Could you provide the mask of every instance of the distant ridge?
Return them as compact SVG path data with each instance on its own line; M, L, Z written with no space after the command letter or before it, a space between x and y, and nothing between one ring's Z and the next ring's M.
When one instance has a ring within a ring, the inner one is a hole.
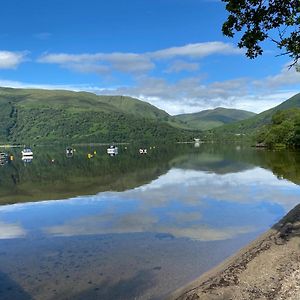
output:
M256 115L255 113L243 110L233 109L219 107L214 109L206 110L200 112L188 114L183 114L175 116L174 115L174 119L181 122L187 126L185 127L202 130L207 130L218 127L223 126L221 125L232 123L237 121L246 119Z
M277 111L282 110L293 108L300 108L300 92L277 106L247 119L231 124L225 125L221 127L214 129L214 132L218 134L252 134L256 132L259 128L263 126L271 123L272 117Z

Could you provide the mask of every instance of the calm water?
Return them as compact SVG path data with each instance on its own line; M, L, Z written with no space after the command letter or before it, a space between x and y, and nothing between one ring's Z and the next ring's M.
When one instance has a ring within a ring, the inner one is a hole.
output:
M13 162L0 167L0 269L0 299L85 299L163 299L165 295L194 279L238 250L271 226L300 201L300 154L286 151L273 152L233 146L205 145L195 148L191 145L153 148L147 155L139 155L135 146L121 147L118 156L110 157L105 154L105 148L78 148L73 158L66 158L63 149L34 148L35 156L31 163L22 162L18 151ZM87 153L98 153L91 159L87 159Z

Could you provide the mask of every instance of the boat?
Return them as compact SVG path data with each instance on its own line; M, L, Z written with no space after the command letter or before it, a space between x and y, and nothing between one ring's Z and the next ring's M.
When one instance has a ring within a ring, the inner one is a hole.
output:
M23 157L29 157L33 156L33 153L31 149L29 148L24 148L21 152Z
M147 149L141 149L143 148L139 149L139 153L142 154L147 154Z
M107 150L107 154L109 154L111 156L117 155L118 153L118 147L111 145L113 146L110 146Z
M74 153L74 152L73 148L69 147L67 147L66 150L66 157L71 158L69 157L73 157Z

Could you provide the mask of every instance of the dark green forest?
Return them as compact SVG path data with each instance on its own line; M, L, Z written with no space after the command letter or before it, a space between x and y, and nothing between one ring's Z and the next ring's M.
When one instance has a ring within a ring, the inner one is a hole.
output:
M257 141L260 143L264 143L268 146L273 147L282 145L285 146L293 146L300 147L300 108L291 108L293 109L281 110L276 112L272 117L272 123L261 128L257 135Z
M24 143L31 144L48 143L97 142L102 143L144 141L158 140L163 141L189 141L198 136L200 131L180 128L180 122L175 126L171 126L172 121L170 116L165 112L145 102L128 97L118 96L98 96L90 93L62 91L35 90L0 88L0 143Z

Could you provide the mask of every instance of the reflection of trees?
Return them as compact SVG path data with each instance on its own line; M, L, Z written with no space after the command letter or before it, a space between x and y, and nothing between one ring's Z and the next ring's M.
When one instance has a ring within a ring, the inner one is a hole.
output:
M191 151L175 158L171 163L172 166L178 167L184 169L188 169L211 172L218 174L223 174L240 172L249 169L254 168L252 164L244 160L244 156L249 154L249 148L242 149L238 148L238 150L235 145L222 145L202 144L200 151Z
M32 163L26 165L15 155L16 159L8 165L0 167L0 202L4 204L26 201L33 201L45 199L62 199L80 195L91 194L106 191L122 191L143 185L159 177L173 167L185 169L198 170L222 174L240 172L258 166L269 169L280 178L284 178L300 185L300 153L283 151L277 152L261 150L250 148L237 148L233 145L214 145L204 144L199 148L195 149L192 145L172 145L160 147L150 151L148 155L138 155L137 147L129 146L127 150L120 148L120 155L113 157L104 154L107 149L98 147L96 156L91 159L87 159L87 153L94 151L96 149L79 148L72 159L65 158L65 149L48 149L38 148L34 150L36 154Z
M105 154L106 148L97 149L97 154L91 159L87 159L87 153L94 151L94 149L78 149L74 157L70 159L66 158L63 149L57 150L47 150L39 148L35 150L36 155L32 163L25 165L18 159L3 168L0 169L0 195L1 203L11 203L25 201L31 201L45 199L53 199L66 198L79 195L90 194L95 194L102 191L121 191L139 186L149 182L168 170L168 161L174 156L174 152L167 152L152 151L146 156L141 156L135 151L121 149L121 154L114 157L110 157Z
M195 154L185 155L178 157L172 161L172 165L173 165L179 168L211 172L218 174L223 174L240 172L254 167L250 164L239 161L234 161L233 159L229 159L225 157L212 155L205 153L199 154Z
M300 152L286 151L285 150L281 151L269 151L263 150L261 151L256 151L257 153L253 158L253 163L267 169L270 169L278 178L282 179L286 179L296 184L300 185Z
M248 147L242 148L237 148L233 145L202 145L201 153L196 154L195 152L178 156L172 161L172 165L180 168L207 171L222 174L240 172L257 166L271 170L279 179L283 178L300 185L300 152L283 150L281 151L271 151L252 148Z

